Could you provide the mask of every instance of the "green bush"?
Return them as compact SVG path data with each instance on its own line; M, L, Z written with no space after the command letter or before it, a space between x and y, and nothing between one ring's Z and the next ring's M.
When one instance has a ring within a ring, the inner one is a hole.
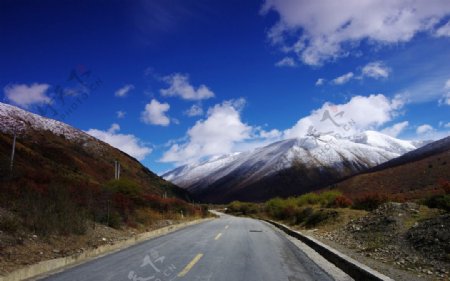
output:
M432 208L436 208L444 210L448 212L450 212L450 194L445 194L447 195L436 195L429 198L425 200L424 204L429 207Z
M111 210L108 214L108 212L101 214L103 215L99 218L99 222L106 225L116 229L119 229L122 224L122 218L120 214L116 211L115 210Z
M307 207L307 208L298 209L296 213L295 212L294 222L292 223L297 224L301 224L305 222L314 212L314 211L311 207Z
M134 182L130 180L123 178L125 179L113 180L108 182L105 186L106 191L108 191L114 193L119 193L135 201L140 201L142 194L140 186Z
M327 191L319 194L320 200L321 205L324 207L328 207L333 206L333 205L338 197L343 195L342 194L342 193L338 191Z
M309 216L307 218L304 224L307 227L313 227L319 225L319 224L331 219L335 219L338 215L339 214L335 211L331 210L319 210L315 212L314 212Z
M258 204L254 203L247 202L233 201L228 206L227 212L229 213L236 214L249 215L258 213L259 209Z
M297 205L299 206L310 205L314 205L319 203L320 202L320 198L318 194L314 193L306 193L308 194L304 194L298 197L297 198Z
M327 207L332 206L332 205L335 201L337 197L342 196L341 192L335 191L324 191L326 192L316 193L310 193L304 194L296 198L297 205L301 207L301 206L310 205L320 205L323 207Z
M266 211L268 215L274 218L282 220L292 218L295 213L295 211L297 207L294 200L292 198L284 199L279 198L275 198L266 202L265 207Z

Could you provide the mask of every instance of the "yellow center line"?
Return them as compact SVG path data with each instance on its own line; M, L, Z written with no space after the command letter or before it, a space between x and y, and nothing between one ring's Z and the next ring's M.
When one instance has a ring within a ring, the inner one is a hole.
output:
M226 224L225 229L228 229L229 225L227 225Z
M217 236L213 239L218 240L222 235L222 233L221 233L217 234Z
M204 254L200 253L196 255L186 266L177 276L180 277L182 277L186 275L200 259L201 259L203 255Z

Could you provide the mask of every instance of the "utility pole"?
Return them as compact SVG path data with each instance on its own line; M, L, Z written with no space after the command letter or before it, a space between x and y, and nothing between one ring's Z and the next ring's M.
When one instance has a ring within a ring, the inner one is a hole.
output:
M114 160L114 178L116 181L117 177L117 162L118 161Z
M16 139L16 134L14 134L12 149L11 156L10 167L10 171L12 177L13 169L13 165L15 153Z
M119 162L116 160L114 161L115 165L115 175L114 179L116 180L120 179L120 171L121 167Z

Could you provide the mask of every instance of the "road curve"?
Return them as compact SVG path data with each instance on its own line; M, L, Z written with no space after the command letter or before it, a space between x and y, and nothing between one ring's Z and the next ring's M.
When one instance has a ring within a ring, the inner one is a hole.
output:
M268 224L254 219L223 215L218 219L188 227L161 237L149 240L115 253L105 256L41 279L51 281L98 281L102 280L163 281L177 280L198 281L227 281L234 280L257 281L334 280L327 273L311 260L281 233Z

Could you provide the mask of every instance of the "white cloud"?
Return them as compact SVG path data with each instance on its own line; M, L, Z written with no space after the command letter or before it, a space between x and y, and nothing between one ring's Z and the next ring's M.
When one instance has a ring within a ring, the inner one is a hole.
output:
M298 65L292 57L285 57L279 61L275 64L275 66L280 67L295 67Z
M277 139L281 137L282 136L282 132L278 131L280 130L275 129L269 130L271 131L266 131L261 129L260 131L259 129L258 135L260 138L267 139Z
M118 97L126 97L130 91L134 89L135 88L134 85L130 84L126 84L128 85L125 85L119 89L115 91L115 96Z
M116 115L118 119L121 119L125 117L126 113L127 112L123 111L120 110L116 112Z
M173 124L179 125L180 123L179 119L175 118L172 118L171 121Z
M434 131L433 127L432 126L427 124L423 124L423 125L418 126L416 130L416 133L420 135L421 135Z
M242 99L222 102L216 105L208 110L206 119L197 121L195 125L187 131L188 140L181 144L173 144L168 151L166 151L161 159L162 162L174 162L180 164L196 161L203 158L232 152L236 143L249 139L251 136L252 128L241 121L240 110L246 101Z
M20 106L24 108L28 108L32 105L37 104L49 104L52 102L50 97L47 96L46 93L50 86L50 85L46 84L42 84L34 83L29 86L25 84L14 84L8 85L4 88L4 92L7 100L16 105Z
M86 92L86 89L80 88L64 88L63 91L64 95L74 97L79 96L81 93Z
M383 78L387 78L392 70L384 64L384 63L380 61L375 61L377 62L373 62L369 63L363 67L362 71L362 75L368 77L370 77L376 79Z
M445 84L444 89L446 92L444 93L439 101L439 104L450 105L450 79L448 79Z
M118 149L126 153L139 160L143 160L148 155L152 152L152 149L143 145L139 138L133 135L129 134L122 134L118 133L121 127L117 124L112 124L112 126L106 131L95 129L89 129L86 133L100 140L105 142Z
M169 84L169 88L160 90L161 95L166 96L178 96L186 100L200 100L207 99L211 98L215 96L213 92L205 85L201 85L196 89L190 84L188 75L184 75L179 73L174 74L170 75L163 78L163 81Z
M113 123L110 128L109 128L107 132L111 134L115 134L116 132L120 131L120 125L116 123Z
M450 122L444 125L442 125L446 128L450 128Z
M409 123L408 121L404 121L404 122L397 123L389 127L382 129L381 132L385 134L389 135L393 137L396 137L408 127Z
M429 32L446 16L450 14L450 2L446 0L399 0L395 1L387 0L344 0L340 1L326 0L266 0L261 10L264 15L272 10L278 13L279 21L270 29L268 36L272 43L279 45L284 53L295 53L304 64L313 65L321 65L325 62L346 56L363 41L380 46L402 42L408 42L419 32Z
M445 84L444 89L449 90L450 90L450 79L448 79Z
M450 22L449 20L446 24L438 28L435 33L435 36L440 37L450 37Z
M443 94L442 98L439 100L439 104L442 105L442 104L446 105L450 105L450 91L448 92Z
M320 108L312 111L310 115L302 118L291 128L284 131L284 138L289 138L302 137L312 132L325 134L327 133L338 134L342 136L349 135L365 130L372 130L377 129L382 125L392 120L398 114L398 110L403 106L403 102L396 99L389 99L381 94L366 96L356 96L346 103L335 105L327 102Z
M337 85L341 85L346 83L351 80L354 76L353 72L349 72L332 80L332 83Z
M322 86L326 81L327 80L323 78L319 78L319 80L318 78L315 84L317 86Z
M152 99L150 103L145 106L145 110L141 113L141 119L144 123L149 124L165 126L167 126L170 124L170 120L168 116L166 116L166 112L170 109L170 105L167 103L161 103L156 100L157 99Z
M190 117L199 116L203 115L203 110L201 106L194 104L189 109L184 112L184 114Z

